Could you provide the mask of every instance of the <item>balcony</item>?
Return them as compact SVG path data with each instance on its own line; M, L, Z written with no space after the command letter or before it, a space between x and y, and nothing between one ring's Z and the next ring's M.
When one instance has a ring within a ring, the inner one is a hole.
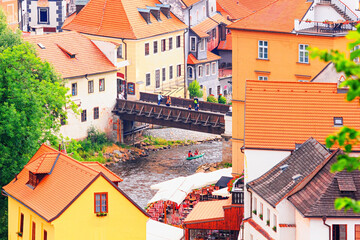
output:
M358 25L358 21L330 21L326 20L322 22L317 21L305 20L302 21L297 19L295 21L295 25L294 29L296 33L300 33L314 35L322 35L339 36L343 36L347 34L349 30L353 30L357 29L354 26Z

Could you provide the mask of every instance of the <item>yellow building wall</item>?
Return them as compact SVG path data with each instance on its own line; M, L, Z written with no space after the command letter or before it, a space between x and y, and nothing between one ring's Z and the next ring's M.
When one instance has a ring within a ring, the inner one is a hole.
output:
M31 240L32 234L32 222L35 222L36 226L35 231L36 231L35 235L37 240L43 239L44 230L46 230L48 238L50 240L54 239L54 226L46 221L17 201L10 197L8 197L8 240ZM21 237L18 236L17 233L20 229L20 219L21 213L24 214L23 236Z
M18 2L15 0L0 0L0 10L2 10L5 14L7 18L7 22L10 29L14 30L18 28Z
M233 112L233 130L232 134L233 138L233 172L237 174L243 172L244 162L244 156L240 149L244 144L245 126L244 122L245 110L245 88L246 80L256 80L260 76L267 76L269 81L295 81L304 80L309 81L319 73L327 64L319 59L310 59L309 64L299 63L299 44L307 44L312 47L316 47L322 49L338 49L344 52L348 52L347 47L348 40L344 37L330 37L303 35L274 33L267 32L246 31L232 29L233 51L233 98L232 102ZM268 41L268 60L258 60L258 40Z
M53 221L56 230L55 233L55 240L76 240L80 239L93 240L99 240L120 239L129 240L146 239L146 223L148 219L144 214L103 178L99 177L61 216ZM97 217L94 211L94 193L98 192L108 192L108 212L107 216Z

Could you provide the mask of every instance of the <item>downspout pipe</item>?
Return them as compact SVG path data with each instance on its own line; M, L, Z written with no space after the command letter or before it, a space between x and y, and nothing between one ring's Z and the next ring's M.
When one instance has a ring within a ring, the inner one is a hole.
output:
M183 39L184 45L183 43L184 53L184 87L184 98L186 98L187 92L188 81L187 76L187 60L189 53L190 52L186 52L185 43L186 43L185 36L186 33L189 32L191 25L190 17L191 15L191 11L193 7L192 4L189 8L188 21L189 24L187 29L185 29L183 36L184 36ZM189 45L190 43L190 34L188 34L189 39L188 40Z
M125 80L124 78L125 82L125 99L127 99L127 64L125 67ZM123 40L125 40L124 38L120 38L123 44L124 44L125 54L125 62L127 59L127 43Z
M325 216L322 217L323 223L324 225L328 227L329 231L329 240L331 240L331 226L327 224L326 223L327 217Z
M253 210L252 212L252 192L248 190L250 189L247 188L247 191L250 195L250 218L254 217L252 215Z

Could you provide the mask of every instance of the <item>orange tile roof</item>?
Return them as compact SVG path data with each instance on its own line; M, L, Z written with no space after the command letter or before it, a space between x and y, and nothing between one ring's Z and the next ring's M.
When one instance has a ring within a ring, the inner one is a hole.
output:
M122 182L123 180L118 176L107 168L100 163L98 162L83 162L81 163L99 172L101 172L105 174L112 182Z
M345 99L346 94L337 93L337 83L291 82L263 81L251 80L246 81L245 148L281 149L288 150L294 149L296 143L304 143L309 137L313 137L323 144L325 143L325 138L330 134L337 132L340 128L334 126L334 117L342 117L344 125L360 129L360 109L358 101L348 102ZM360 146L356 146L353 150L360 151Z
M231 34L227 34L226 36L226 40L224 41L220 41L218 48L218 50L232 50L232 38Z
M188 7L189 7L195 4L196 3L200 2L202 0L182 0L183 3Z
M124 193L109 180L105 174L89 167L63 153L42 145L38 151L17 176L16 178L3 188L6 194L10 197L15 199L36 213L41 217L47 221L50 222L60 216L71 204L75 200L99 177L103 177L140 210L146 215L148 215ZM42 160L42 164L51 159L46 157L43 159L43 155L49 155L49 153L44 153L40 156L41 152L51 152L55 155L60 155L56 161L51 161L53 169L51 173L45 176L35 188L33 189L26 185L29 180L29 168L33 170L33 165Z
M221 57L209 51L207 51L207 58L203 60L198 60L194 55L190 53L188 56L187 64L195 65L196 64L204 63L214 61L221 59Z
M54 152L52 153L45 153L40 156L32 161L32 162L27 164L26 167L27 169L35 174L48 173L50 172L55 162L59 155L58 153Z
M239 1L235 2L235 0L218 0L216 1L217 5L217 11L224 12L228 15L233 19L240 19L252 13L253 12ZM254 1L252 2L256 2L258 1ZM223 14L224 16L226 15L224 14Z
M294 28L294 19L302 19L310 7L313 2L309 2L302 0L294 0L290 1L286 0L277 0L272 2L256 12L228 26L228 28L233 29L257 30L264 31L287 32L287 33L291 32ZM252 0L250 2L258 2Z
M201 202L197 203L193 210L189 214L184 221L185 224L190 223L195 221L206 220L219 220L224 219L224 211L223 207L228 205L232 205L231 204L230 198L225 200L209 201Z
M208 37L209 35L206 33L209 31L213 29L219 25L220 23L224 23L226 25L232 23L221 15L217 13L212 18L208 18L203 21L190 29L196 33L200 38Z
M178 19L175 15L171 14L171 18L169 19L162 13L160 13L161 21L157 21L151 13L150 18L151 24L147 24L137 9L146 9L147 6L155 7L155 4L159 4L161 3L157 0L90 0L88 4L82 9L72 21L62 27L64 29L77 31L83 33L101 36L130 39L140 39L176 31L184 30L188 27Z
M40 35L25 37L24 40L34 44L40 58L47 61L52 64L57 72L61 74L63 78L67 78L86 75L84 74L93 74L105 72L116 71L116 68L108 59L97 47L97 46L84 36L76 32L63 32L52 34ZM41 49L37 44L40 43L45 46L45 49ZM72 53L76 56L73 58L69 57Z

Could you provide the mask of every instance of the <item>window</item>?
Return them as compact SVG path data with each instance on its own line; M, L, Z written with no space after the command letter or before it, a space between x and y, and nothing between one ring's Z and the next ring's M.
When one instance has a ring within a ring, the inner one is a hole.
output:
M206 64L205 67L206 76L210 76L210 64Z
M261 59L268 59L268 42L266 41L259 41L258 44L258 58Z
M204 5L203 7L203 17L207 16L206 15L206 9Z
M181 41L181 37L179 34L176 38L176 47L179 48L180 48L181 44L180 39Z
M166 39L162 39L161 42L161 50L162 52L166 51Z
M94 208L95 213L107 213L108 211L108 193L94 193L95 201L95 210Z
M38 8L38 23L41 24L48 24L49 22L49 8Z
M198 77L201 78L203 77L203 66L198 66Z
M20 218L20 225L19 232L22 233L23 233L24 223L24 215L25 214L21 213Z
M267 223L270 223L270 210L271 209L267 208L267 216L266 217L267 225L270 225Z
M146 86L149 86L151 83L151 77L150 73L147 73L146 76Z
M214 40L216 37L216 29L215 27L212 31L212 39Z
M343 118L341 117L334 117L334 126L343 126Z
M130 95L135 95L135 83L133 83L129 82L128 84L127 82L127 93Z
M34 222L32 222L32 240L35 240L36 238L36 234L35 236L36 230L36 223Z
M166 79L166 68L162 68L162 81L165 81Z
M105 91L105 79L99 79L99 91Z
M149 43L145 43L145 56L148 56L149 54L150 48L149 50L150 46L149 48Z
M72 83L71 87L72 86L71 90L72 88L72 96L76 96L77 94L77 83Z
M94 119L99 119L99 107L95 107L94 110Z
M259 217L261 214L261 217L259 218L263 219L263 203L260 202L259 213Z
M355 224L355 240L360 240L360 225L359 224Z
M205 45L206 41L205 38L203 39L201 39L200 48L201 51L205 51Z
M88 82L88 93L93 93L94 91L94 82L95 81L91 80L89 81Z
M212 62L214 63L211 63L211 67L212 69L211 70L213 75L217 74L216 73L216 62Z
M170 51L173 47L173 38L171 38L173 37L169 38L169 49Z
M277 227L277 217L274 213L273 216L273 227Z
M153 52L155 55L158 51L158 41L154 41L153 44L153 48L154 48Z
M352 52L360 49L360 46L358 45L354 47L350 52L352 53ZM355 58L352 60L357 63L359 63L360 62L359 57Z
M169 66L169 78L170 80L173 79L173 66Z
M193 79L194 77L194 71L193 67L188 67L188 77L189 79Z
M221 93L221 86L219 84L217 87L217 95L220 95Z
M122 44L120 44L120 45L117 49L117 58L123 58Z
M257 209L257 199L258 198L254 197L254 201L253 204L254 206L253 207L256 215Z
M196 37L190 37L190 50L192 51L196 51Z
M309 63L309 54L307 49L308 45L304 44L299 44L299 62L302 63Z
M268 79L268 77L266 76L258 76L258 80L267 81Z
M333 238L331 239L336 240L347 240L347 225L332 225L332 230L333 234L332 232Z
M212 88L209 88L209 95L213 94L212 93Z
M156 88L160 88L160 71L158 68L155 72L155 76L156 86L155 85Z
M47 240L47 232L48 231L44 230L44 238L42 239Z
M86 110L82 110L81 115L81 121L84 122L87 120L87 115Z
M181 77L182 73L181 75L181 64L180 64L178 65L177 66L177 77Z

